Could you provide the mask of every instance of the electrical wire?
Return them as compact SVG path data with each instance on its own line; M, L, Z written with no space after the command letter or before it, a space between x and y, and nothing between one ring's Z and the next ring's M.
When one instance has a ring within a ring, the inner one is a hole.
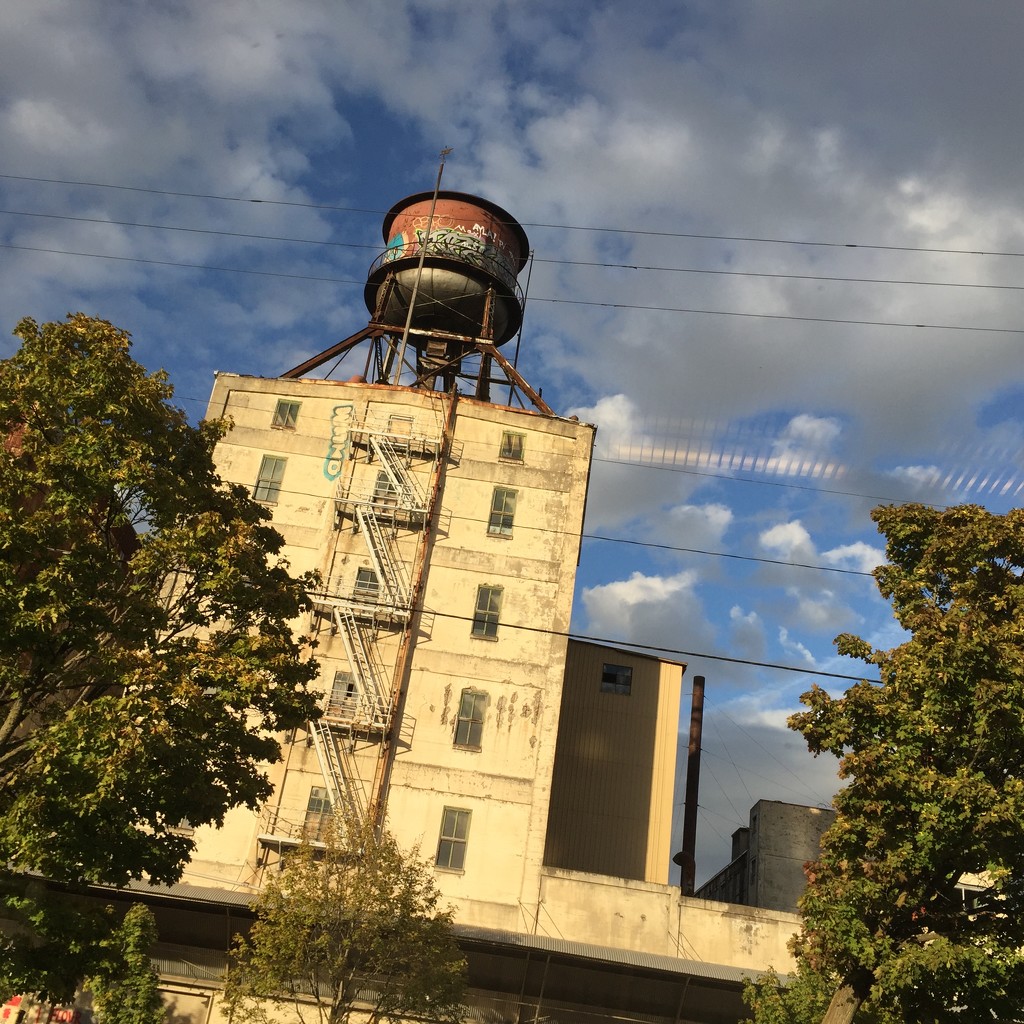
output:
M658 306L632 303L616 303L593 300L575 300L531 295L530 302L535 302L612 309L768 320L858 326L1000 334L1024 334L1024 327L989 327L966 324L950 324L877 320L863 320L851 318L823 317L789 314L775 314L683 307ZM322 276L216 266L176 261L130 257L6 243L0 243L1 248L150 265L325 283L355 285L363 289L366 281Z
M574 231L733 242L744 242L781 245L958 255L991 256L1017 258L1024 257L1024 252L848 242L705 233L661 231L592 225L575 225L522 221L522 227L566 231ZM185 192L116 184L0 173L0 179L107 189L183 198L194 198L236 203L247 203L383 216L388 212L383 210L327 204Z
M632 641L612 639L573 632L501 621L498 628L504 630L513 630L549 636L555 636L606 647L643 652L651 652L656 656L667 655L692 658L813 676L817 678L827 678L859 682L881 683L879 679L867 679L862 675L845 674L803 667L687 650L658 645L636 643ZM473 616L460 615L435 609L422 609L432 617L471 623L475 621ZM315 600L319 598L331 598L332 595L313 592L310 596Z
M626 545L687 554L695 554L790 568L796 568L869 578L873 578L873 572L839 567L797 562L680 546L662 543L621 538L583 532L580 536L584 540ZM278 493L297 497L330 500L330 496L314 492L308 492L282 486L278 488ZM517 530L539 532L563 536L577 536L574 531L558 531L540 527L516 526ZM454 521L474 523L481 525L488 523L488 519L450 513L445 518ZM224 482L249 489L251 485L238 480L229 480ZM219 443L246 449L250 446L222 441Z
M626 269L641 272L648 272L839 283L881 284L886 285L1017 291L1024 291L1024 285L950 281L934 281L910 279L853 277L832 275L819 275L711 268L699 268L546 258L534 256L534 263L558 266L589 267L603 269ZM243 232L204 228L26 211L0 209L0 215L57 220L73 222L136 228L295 244L380 251L380 245Z

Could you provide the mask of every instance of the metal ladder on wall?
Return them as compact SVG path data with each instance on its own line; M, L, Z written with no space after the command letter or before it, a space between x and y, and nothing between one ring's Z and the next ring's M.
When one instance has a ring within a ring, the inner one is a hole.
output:
M389 541L375 513L372 505L358 504L355 507L355 516L359 529L363 532L376 575L386 596L386 602L398 610L409 612L409 589L405 578L404 567L393 555Z
M351 610L343 606L335 606L333 610L334 619L352 669L360 702L371 711L369 726L382 729L387 727L390 710L390 695L383 692L363 637L359 622Z
M421 514L425 513L426 501L412 475L407 472L405 464L408 458L394 442L394 435L370 434L368 440L370 450L379 461L394 489L397 503L407 510Z
M322 721L310 722L310 728L322 775L327 786L330 803L335 813L342 809L356 820L360 820L364 810L362 795L359 790L359 782L345 746L345 737L336 737L330 725Z
M337 500L349 502L357 529L362 533L382 592L376 606L384 616L406 621L411 611L411 590L406 570L388 535L388 529L396 529L393 511L400 508L414 525L426 520L427 501L413 475L408 470L413 449L430 459L436 457L439 445L426 439L352 427L350 438L359 433L365 440L368 459L378 461L393 491L387 504L357 499L339 492ZM357 689L358 710L352 722L336 727L322 720L309 725L332 808L344 808L351 814L365 814L365 793L345 737L337 734L337 727L385 732L390 723L392 688L381 684L366 642L360 616L365 617L368 609L341 595L322 601L330 610L350 664Z

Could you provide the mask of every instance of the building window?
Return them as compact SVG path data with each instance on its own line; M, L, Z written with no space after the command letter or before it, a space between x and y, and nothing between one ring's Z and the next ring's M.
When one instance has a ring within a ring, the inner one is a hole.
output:
M355 586L354 588L357 595L365 599L375 600L379 597L380 586L378 578L374 570L369 568L359 568L356 573Z
M632 667L612 664L604 664L601 681L601 692L627 695L631 695L632 673Z
M454 870L462 870L464 866L471 811L462 809L444 808L436 862L437 867Z
M344 670L335 671L331 693L329 697L328 710L329 715L337 716L352 715L357 710L358 692L358 686L352 672Z
M273 427L295 430L300 406L299 402L291 401L281 399L277 403L272 421Z
M484 713L488 695L479 691L463 690L455 730L455 745L479 749L481 745Z
M326 827L332 816L332 809L329 796L326 788L313 786L310 791L302 834L305 839L318 840L322 838Z
M497 486L493 491L491 508L488 526L488 533L493 535L506 536L511 536L516 505L517 491Z
M287 460L280 457L264 455L261 464L257 480L254 486L253 495L256 501L273 502L278 502L285 468Z
M525 435L511 432L504 432L502 436L501 445L499 451L499 458L507 460L521 462L523 461L524 445Z
M397 488L388 474L385 470L380 470L377 475L373 493L373 500L375 503L392 505L396 503L398 492Z
M480 586L478 590L475 610L472 627L472 635L476 637L493 639L497 637L497 633L502 597L502 588L487 586Z

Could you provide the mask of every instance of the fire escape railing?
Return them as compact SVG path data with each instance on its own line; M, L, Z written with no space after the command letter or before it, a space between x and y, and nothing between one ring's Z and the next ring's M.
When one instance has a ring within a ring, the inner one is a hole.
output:
M352 684L348 694L329 694L325 699L322 718L310 724L310 732L332 809L358 815L365 814L365 797L349 746L355 733L384 735L390 724L393 688L396 684L376 658L371 631L407 622L412 612L408 565L397 542L400 529L415 532L426 522L427 500L410 467L415 459L433 461L440 453L440 440L423 436L359 426L350 429L351 449L364 448L367 462L377 463L384 476L370 494L357 496L340 480L334 499L339 528L347 519L364 540L373 573L371 578L364 570L328 580L324 591L312 596L316 607L331 617L334 630L340 637L351 668Z

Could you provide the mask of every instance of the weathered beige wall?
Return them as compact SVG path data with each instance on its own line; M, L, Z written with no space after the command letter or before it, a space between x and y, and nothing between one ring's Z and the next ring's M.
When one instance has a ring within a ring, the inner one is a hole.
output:
M464 871L438 871L438 883L449 898L516 907L522 901L535 902L542 859L565 651L593 433L591 426L460 399L454 425L453 457L443 469L438 529L429 546L422 615L418 616L404 712L412 743L396 757L387 819L400 839L421 839L423 852L433 857L443 808L452 807L472 811ZM454 730L463 689L486 693L486 709L479 751L454 745ZM496 640L473 637L470 623L480 585L502 587L501 621ZM512 536L489 535L487 528L493 490L498 485L518 492ZM508 462L497 458L504 431L523 434L523 462Z
M782 973L791 970L794 964L786 943L799 928L798 915L682 897L676 887L547 868L543 877L541 911L536 926L540 933L583 942L733 966L757 973L772 967Z
M416 845L432 861L445 806L469 810L472 816L464 870L437 872L438 882L448 898L505 908L493 916L503 919L523 903L536 904L544 847L565 654L594 430L585 424L460 397L452 422L450 457L441 465L435 526L431 534L400 528L392 535L410 583L425 554L422 599L412 621L412 641L405 674L398 676L401 629L382 626L374 637L373 656L383 679L404 689L398 742L388 793L388 823L403 846ZM264 454L288 458L279 498L270 507L294 570L318 569L327 581L354 579L357 568L370 565L364 537L346 521L336 530L335 495L370 495L381 465L347 442L349 427L363 423L385 430L392 416L409 417L412 434L440 439L451 408L446 395L386 385L218 376L209 413L230 415L236 426L218 448L218 464L224 479L252 487ZM277 858L256 842L262 826L235 812L221 831L199 830L199 850L190 873L202 881L258 882L261 862ZM276 791L267 813L300 817L320 772L317 760L302 731L285 749L286 764L271 769ZM480 749L455 746L454 730L462 691L468 687L487 695ZM348 668L347 655L328 618L315 616L298 626L317 632L322 690L328 690L336 670ZM497 639L474 638L470 628L480 585L502 587L503 598ZM359 736L352 759L366 803L373 797L379 739ZM511 537L488 533L492 494L498 485L516 490L517 501ZM438 468L431 459L415 457L406 466L423 493L430 493ZM295 430L270 425L279 397L301 402ZM503 460L498 453L506 430L523 436L523 460Z

